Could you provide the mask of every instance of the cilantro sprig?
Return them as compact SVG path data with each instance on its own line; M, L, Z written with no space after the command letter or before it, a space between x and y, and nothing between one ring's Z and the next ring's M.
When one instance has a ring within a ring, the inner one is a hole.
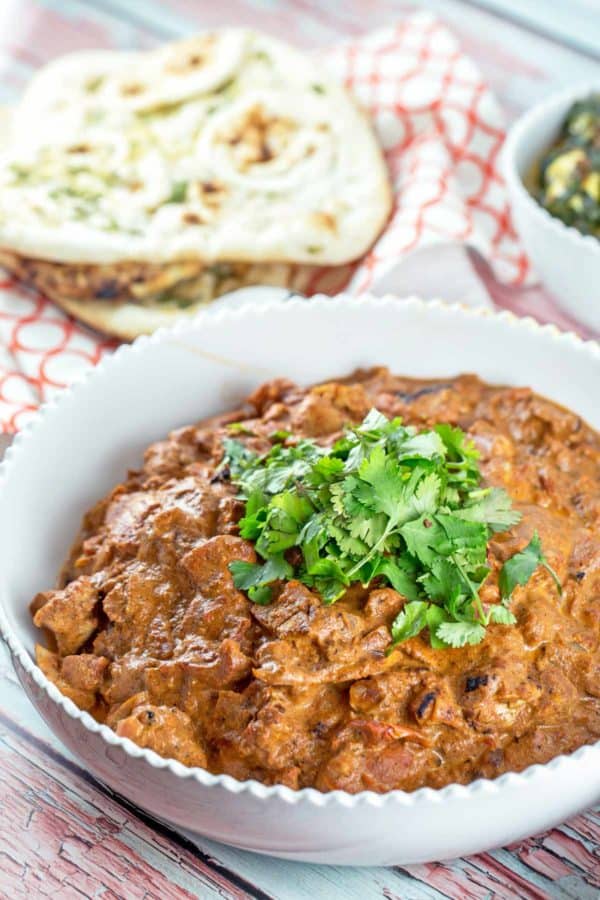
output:
M499 582L500 591L504 600L508 600L517 585L524 586L537 568L541 566L548 571L555 583L558 593L562 595L562 587L559 577L549 563L542 549L540 538L536 530L528 545L520 552L516 554L505 563L500 573Z
M319 594L325 604L332 604L356 581L366 586L378 579L391 585L408 600L391 627L393 645L415 636L427 627L432 647L457 647L481 642L490 622L509 625L516 621L508 606L514 586L525 584L539 565L548 566L536 534L527 548L507 561L500 574L501 603L484 606L479 591L491 571L487 561L488 540L494 533L508 530L521 519L504 489L483 486L476 448L460 429L444 423L420 432L373 409L359 426L350 428L329 448L307 439L295 441L288 436L260 456L235 440L225 439L223 463L245 502L245 513L239 524L241 536L254 542L262 563L231 562L230 567L235 585L258 604L269 604L274 581L296 578Z

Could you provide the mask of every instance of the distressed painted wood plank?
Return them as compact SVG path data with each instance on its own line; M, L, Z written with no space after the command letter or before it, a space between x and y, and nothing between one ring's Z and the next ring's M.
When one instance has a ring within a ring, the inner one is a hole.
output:
M469 867L469 877L478 881L489 888L492 893L497 893L508 888L518 900L545 900L550 896L548 886L532 883L529 877L525 874L516 872L510 862L506 864L490 854L485 853L470 857L466 862Z
M471 882L468 876L463 873L462 869L452 864L436 863L408 866L404 871L423 884L432 885L446 897L456 900L485 900L489 895L489 890L483 885ZM506 900L512 899L514 894L507 895Z
M93 0L94 10L122 18L140 30L149 29L164 38L188 33L195 28L210 27L228 22L259 27L309 48L327 45L342 38L360 35L366 30L391 24L416 7L425 7L436 13L452 28L501 100L511 117L546 94L576 80L591 79L597 75L597 62L547 37L526 31L516 25L472 4L453 0L351 0L341 4L325 4L317 0L289 0L268 4L260 0L227 0L219 4L194 0L147 0L142 4L132 4L125 0Z
M65 4L63 10L59 4L54 6L39 3L34 0L3 0L0 23L4 26L0 33L0 46L7 48L21 61L29 66L36 67L57 55L92 46L101 47L111 47L115 39L115 22L98 16L90 17L85 14L85 8L79 7L79 15L73 8L73 15L64 15L69 3Z
M579 815L568 821L569 828L586 840L593 846L597 848L600 847L600 815L592 811L586 815Z
M557 3L540 4L538 0L475 0L478 4L497 12L540 33L544 33L567 42L575 48L587 52L596 52L600 44L600 5L594 0L569 0L569 4Z
M571 863L573 867L580 868L584 882L594 888L600 888L600 867L597 852L593 853L588 850L583 843L574 836L570 835L564 830L555 829L544 837L542 843L543 848L556 856L564 863Z
M536 35L475 6L455 0L433 0L410 2L406 0L350 0L343 4L324 4L316 0L285 0L277 3L260 0L226 0L218 4L193 0L146 0L142 3L132 3L127 0L4 0L0 10L0 47L11 48L18 63L17 69L3 65L0 56L0 74L6 73L9 84L0 83L0 98L5 102L17 97L35 65L59 54L84 46L144 47L189 33L196 29L229 23L252 25L309 48L321 46L363 33L367 29L391 24L415 7L424 6L436 13L455 31L465 50L475 61L503 104L510 118L541 97L566 84L597 77L597 62L541 35Z
M7 897L66 896L73 895L129 897L133 900L161 900L165 897L181 900L198 896L236 900L261 894L231 881L225 873L198 860L192 850L178 849L143 822L134 820L122 806L76 772L58 764L23 737L9 730L0 723L0 818L1 850L3 861L1 887Z
M448 897L454 900L486 900L490 897L501 897L505 900L546 900L552 896L550 883L543 887L533 883L525 876L515 873L510 866L504 866L491 859L487 863L476 857L460 860L449 863L434 863L408 867L406 871L414 877L433 885Z
M550 873L546 876L527 865L515 854L508 849L501 849L482 855L485 861L490 857L492 866L499 862L503 865L505 870L511 873L511 879L523 878L530 887L539 889L542 895L546 892L549 897L559 896L562 889L561 879L571 878L583 887L581 880L578 875L574 875L572 869L566 865L563 872L556 874Z

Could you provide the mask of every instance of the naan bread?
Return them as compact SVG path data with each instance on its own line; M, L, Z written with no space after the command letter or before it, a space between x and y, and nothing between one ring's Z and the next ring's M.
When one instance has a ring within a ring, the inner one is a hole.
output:
M224 294L249 286L266 285L288 288L292 291L305 292L315 271L312 267L278 263L269 264L251 263L231 264L219 263L209 266L186 261L160 265L128 262L102 266L50 262L26 257L0 250L0 264L26 284L33 285L65 311L93 329L128 342L143 334L151 334L160 327L171 325L180 317L188 317Z
M345 264L360 257L378 236L390 211L391 193L385 164L371 128L342 87L305 56L282 42L249 30L222 29L145 53L94 51L73 54L51 63L34 78L14 115L8 147L0 147L0 251L6 266L71 310L94 300L138 304L143 311L165 301L165 291L186 297L189 307L215 299L228 281L214 275L225 264L234 287L257 283L290 285L304 267ZM109 321L95 326L124 336Z
M35 78L14 118L13 146L0 162L0 246L24 254L61 262L112 263L126 260L164 262L187 257L209 261L279 261L328 265L345 263L362 255L381 230L390 209L390 190L384 162L372 131L345 91L301 53L271 38L248 31L224 30L145 54L80 53L51 64Z

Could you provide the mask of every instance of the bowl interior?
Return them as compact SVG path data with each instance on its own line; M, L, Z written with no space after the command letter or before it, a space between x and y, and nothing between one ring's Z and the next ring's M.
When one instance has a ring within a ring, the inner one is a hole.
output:
M31 655L36 638L27 607L36 591L52 586L85 510L140 462L144 448L173 428L235 406L251 390L266 379L284 376L304 384L348 373L358 367L386 365L399 374L429 377L475 372L489 382L529 386L577 412L596 428L600 427L599 383L600 351L577 340L508 316L487 315L420 301L321 299L208 311L191 322L119 352L42 415L35 426L18 441L6 464L0 488L0 543L3 549L0 590L5 626Z
M588 96L599 89L597 85L586 84L562 92L539 104L526 113L512 128L503 152L510 167L511 163L521 179L529 189L532 176L540 159L551 146L558 136L567 114L573 103Z
M517 172L524 183L529 189L532 176L540 159L552 145L558 136L561 126L571 103L565 103L550 110L547 114L533 117L529 122L524 122L519 141L515 143L513 160Z

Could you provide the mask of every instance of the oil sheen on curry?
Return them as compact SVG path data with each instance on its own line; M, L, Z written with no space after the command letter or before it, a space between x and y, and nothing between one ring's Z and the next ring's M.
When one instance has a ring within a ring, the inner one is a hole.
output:
M48 640L37 648L38 665L65 695L125 738L181 763L269 784L347 791L434 788L523 769L600 739L600 438L575 415L525 389L490 386L471 375L440 381L412 380L376 368L306 389L281 379L262 385L239 410L179 430L147 449L142 466L88 512L56 589L41 593L31 603L34 620Z

